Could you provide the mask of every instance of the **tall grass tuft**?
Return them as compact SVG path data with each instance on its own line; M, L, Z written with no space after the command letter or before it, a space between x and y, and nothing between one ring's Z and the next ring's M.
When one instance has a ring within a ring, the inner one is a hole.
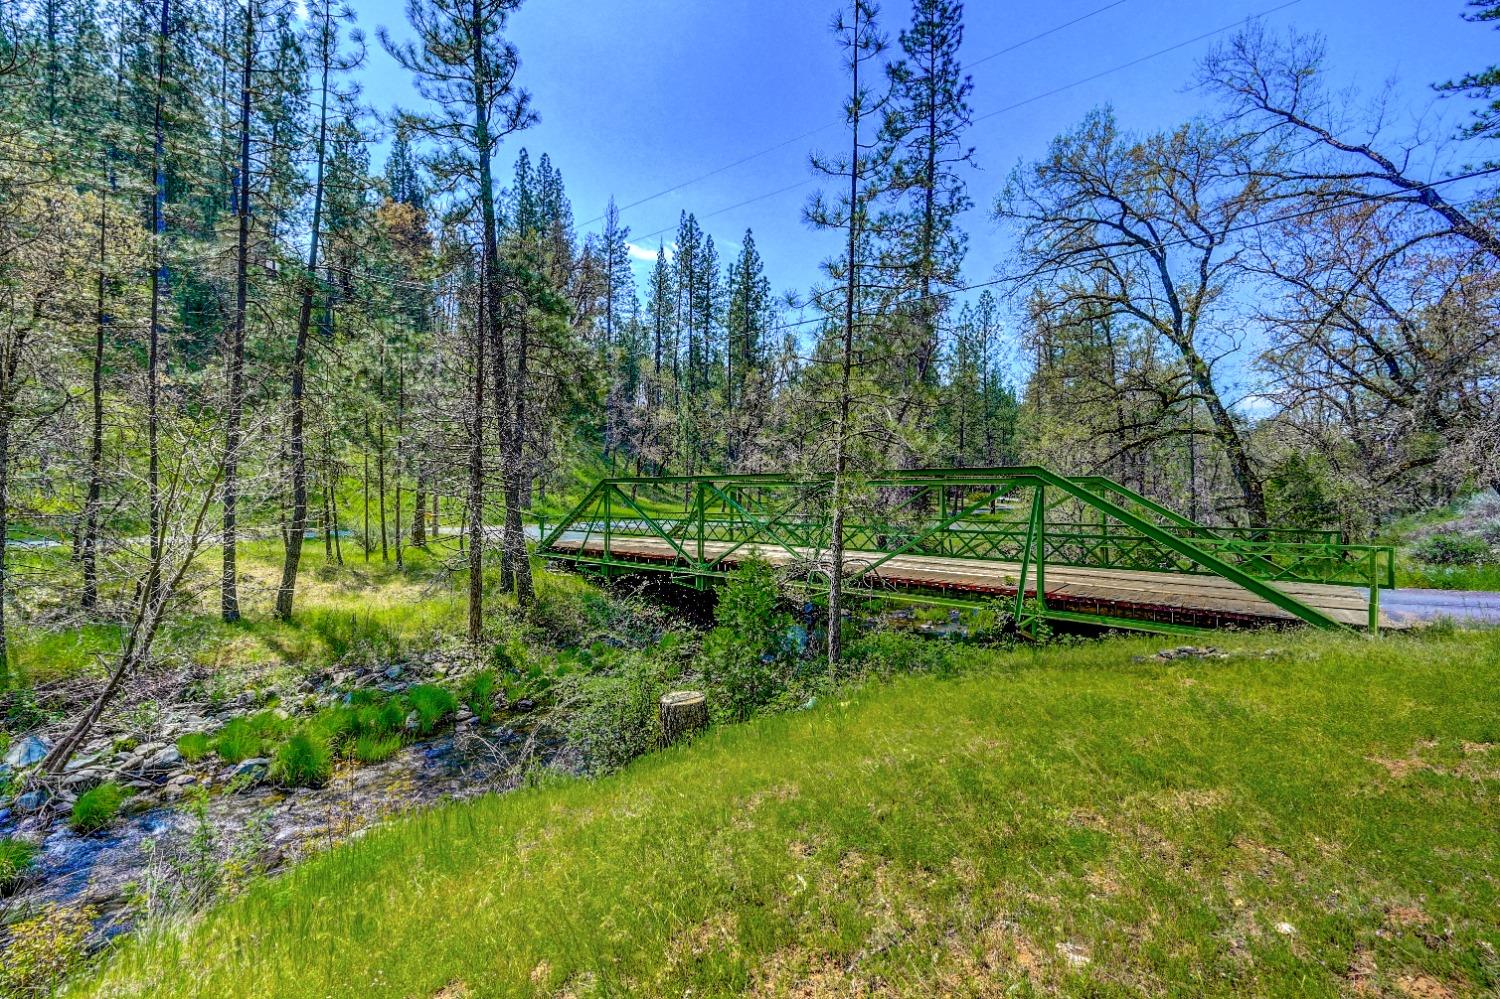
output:
M369 764L382 762L392 757L400 750L402 743L400 738L394 735L366 734L359 737L353 744L353 757L360 762Z
M189 762L195 762L203 758L213 750L213 741L205 732L194 732L183 735L177 739L176 746L183 759Z
M494 718L495 698L499 688L499 676L495 670L487 668L474 673L465 684L464 695L464 702L482 724L487 724Z
M305 729L292 734L276 749L268 774L284 786L318 787L326 783L332 772L332 753L327 741L314 731Z
M457 700L453 692L434 684L418 684L408 690L406 696L411 709L416 712L418 731L422 734L429 734L457 709Z
M0 895L9 894L22 882L34 865L39 848L26 841L3 837L0 841Z
M237 763L247 759L266 756L287 729L289 723L273 711L267 710L256 714L233 719L221 729L214 742L215 752L228 763Z
M129 794L128 790L115 782L108 781L80 795L71 810L70 825L78 834L87 835L105 828L114 821Z
M334 659L356 658L365 661L375 661L393 656L399 651L400 643L392 628L376 614L319 609L308 614L307 625L322 641Z

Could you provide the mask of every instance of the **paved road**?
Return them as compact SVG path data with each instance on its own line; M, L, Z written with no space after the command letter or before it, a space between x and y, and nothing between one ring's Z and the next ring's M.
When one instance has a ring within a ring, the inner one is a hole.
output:
M1483 624L1500 625L1500 592L1463 591L1407 588L1383 591L1380 598L1382 612L1395 621L1405 623L1434 621L1446 618L1465 624Z

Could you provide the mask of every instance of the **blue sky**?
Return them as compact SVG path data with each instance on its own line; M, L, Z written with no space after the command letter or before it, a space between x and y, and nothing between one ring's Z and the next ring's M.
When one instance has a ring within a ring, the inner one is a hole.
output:
M829 24L838 4L830 0L532 0L515 15L511 32L522 56L521 80L532 93L542 121L503 153L507 164L521 145L550 154L564 176L580 227L601 214L611 194L624 206L773 146L781 147L623 212L635 242L649 253L670 237L682 208L695 212L727 256L751 226L776 290L805 290L818 279L818 262L837 250L837 236L812 232L800 220L800 209L815 186L807 165L810 150L843 146L839 104L846 85ZM1050 137L1075 124L1089 108L1111 103L1125 128L1141 131L1169 127L1206 108L1206 96L1186 88L1195 62L1215 39L1189 40L1269 9L1268 23L1324 34L1331 77L1368 95L1393 82L1398 133L1419 120L1455 119L1465 110L1455 101L1437 101L1429 84L1495 61L1495 32L1462 21L1463 0L1293 0L1118 0L1049 0L1045 3L968 0L966 63L977 61L1079 17L1079 22L974 66L973 107L980 120L971 133L979 167L970 177L968 281L991 279L1007 255L1006 239L989 219L989 207L1010 168L1043 152ZM360 23L372 36L370 60L361 75L367 101L379 109L417 101L407 77L373 41L374 27L383 25L400 38L407 34L401 0L359 0ZM908 13L908 2L885 0L881 20L893 42Z

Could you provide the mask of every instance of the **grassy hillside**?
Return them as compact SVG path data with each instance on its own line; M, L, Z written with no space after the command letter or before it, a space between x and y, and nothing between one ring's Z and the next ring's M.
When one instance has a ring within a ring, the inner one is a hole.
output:
M322 856L186 926L131 939L77 995L272 996L753 995L1188 995L1483 994L1500 986L1500 710L1500 634L1403 638L1248 636L1227 641L1230 658L1144 659L1161 644L1145 641L976 655L975 671L954 679L910 678L867 687L802 711L717 730L692 746L650 756L607 780L557 784L413 816Z

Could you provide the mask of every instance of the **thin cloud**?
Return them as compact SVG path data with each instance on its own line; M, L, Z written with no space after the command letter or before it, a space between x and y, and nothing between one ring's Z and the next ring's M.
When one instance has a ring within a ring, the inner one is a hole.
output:
M657 249L627 242L626 245L629 256L634 259L649 262L653 262L657 259L658 253ZM674 255L674 246L667 243L665 247L668 259Z

